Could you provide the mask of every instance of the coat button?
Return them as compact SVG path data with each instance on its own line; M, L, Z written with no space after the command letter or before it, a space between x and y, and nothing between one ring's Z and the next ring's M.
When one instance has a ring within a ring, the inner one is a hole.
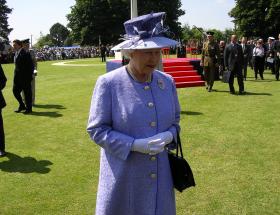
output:
M144 88L144 90L149 90L150 88L147 84Z
M154 108L154 103L153 102L149 102L148 105L148 107L152 108L153 106Z
M156 125L156 121L155 123L154 121L150 123L151 128L152 127L155 127Z
M154 157L153 155L150 159L151 161L155 161L156 159L155 155Z
M153 180L154 179L158 176L154 173L151 173L150 176Z

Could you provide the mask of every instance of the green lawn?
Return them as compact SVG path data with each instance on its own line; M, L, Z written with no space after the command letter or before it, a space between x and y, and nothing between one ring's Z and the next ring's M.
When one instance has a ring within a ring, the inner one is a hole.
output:
M88 67L82 66L53 66L51 62L40 62L38 70L36 100L36 106L32 115L16 114L17 103L12 93L13 65L3 65L8 81L4 93L8 105L3 111L8 157L0 158L0 214L7 215L59 214L76 215L86 215L94 213L99 166L99 147L92 143L86 132L88 113L93 88L97 77L105 72L105 64L101 63L100 59L86 59L75 64L96 64ZM192 214L211 214L215 215L226 214L279 214L280 208L280 132L280 82L276 82L270 72L266 71L264 81L254 81L253 72L249 70L249 77L245 84L246 96L229 95L227 83L215 82L214 91L209 93L202 87L183 89L178 90L182 111L181 117L182 137L184 152L193 170L197 186L180 193L176 193L177 203L177 214L181 215Z

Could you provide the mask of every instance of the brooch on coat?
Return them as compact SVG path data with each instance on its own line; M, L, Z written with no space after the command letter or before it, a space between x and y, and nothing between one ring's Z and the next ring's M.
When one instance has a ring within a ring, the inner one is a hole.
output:
M163 90L165 87L164 81L162 79L158 79L157 83L159 87L159 88Z

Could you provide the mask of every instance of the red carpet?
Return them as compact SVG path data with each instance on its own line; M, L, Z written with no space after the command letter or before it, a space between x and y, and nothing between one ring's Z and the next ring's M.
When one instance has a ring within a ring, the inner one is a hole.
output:
M197 61L200 59L182 58L164 58L163 61L163 69L166 73L171 75L174 79L175 80L176 88L196 87L197 86L205 86L205 84L202 78L194 68L191 62L193 61Z

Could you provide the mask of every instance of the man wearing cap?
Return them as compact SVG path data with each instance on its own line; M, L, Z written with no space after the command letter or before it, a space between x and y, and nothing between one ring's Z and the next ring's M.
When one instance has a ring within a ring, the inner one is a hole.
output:
M214 40L214 36L213 38L214 32L210 31L208 31L207 34L207 40L203 45L202 51L202 55L200 65L203 66L206 83L206 88L210 93L212 90L212 88L214 83L216 71L217 68L220 64L220 51L219 46Z
M271 70L272 74L275 74L274 58L273 43L275 39L274 37L269 37L267 43L265 44L266 48L265 59L265 65L266 69L268 66Z
M234 83L234 77L237 76L238 83L239 87L239 93L240 95L245 93L244 89L244 85L242 71L242 67L244 60L244 58L241 45L240 46L237 42L237 36L232 34L231 39L231 43L227 45L225 49L224 56L226 70L229 70L230 72L229 84L230 92L231 94L235 94Z
M33 74L33 78L31 82L32 94L32 105L36 104L35 103L35 79L37 75L37 62L34 50L29 48L30 46L30 44L29 39L24 39L26 40L22 40L23 47L27 53L29 53L32 60L34 69Z
M279 32L278 39L278 40L273 43L274 58L275 62L275 76L277 81L279 81L279 76L280 60L280 34Z
M18 109L14 112L18 113L25 110L24 114L28 114L32 112L32 95L31 80L32 82L34 68L32 60L29 53L26 52L22 47L22 42L19 40L13 40L13 45L15 52L14 62L15 62L14 76L13 91L14 96L17 100L19 104L19 105ZM23 101L21 94L22 90L24 92L25 100L25 104Z

